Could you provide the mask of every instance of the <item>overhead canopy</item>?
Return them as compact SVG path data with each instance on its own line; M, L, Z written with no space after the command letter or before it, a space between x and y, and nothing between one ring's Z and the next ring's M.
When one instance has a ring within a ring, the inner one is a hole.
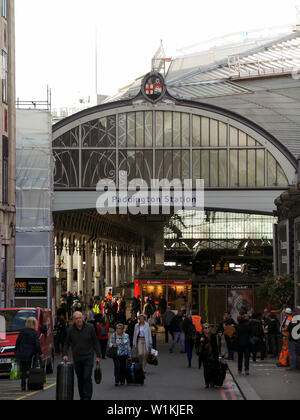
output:
M222 54L212 54L212 49L204 53L192 54L177 58L172 61L166 79L168 93L176 98L217 106L236 113L250 120L263 128L278 140L295 156L300 155L300 31L279 37L269 38L258 43L243 43L222 49ZM130 85L119 91L118 95L108 99L107 102L134 98L140 92L142 77ZM218 62L217 57L222 57Z

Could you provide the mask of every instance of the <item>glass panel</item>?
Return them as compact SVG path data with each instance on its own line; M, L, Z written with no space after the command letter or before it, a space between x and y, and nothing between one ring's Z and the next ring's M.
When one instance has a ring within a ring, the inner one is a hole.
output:
M252 138L249 136L248 137L248 147L256 147L256 141Z
M230 153L230 186L233 187L237 187L238 185L238 155L237 150L231 150Z
M182 113L182 145L183 147L191 145L190 144L190 118L189 114Z
M227 124L223 123L224 122L219 122L219 145L222 146L227 146Z
M245 132L239 130L239 146L242 147L246 147L247 145L247 137L246 133L243 133Z
M247 151L245 150L239 150L238 155L239 153L239 187L247 187Z
M201 145L205 147L205 146L209 146L209 119L204 117L203 117L201 119Z
M148 147L152 147L153 145L153 113L151 112L145 112L145 146Z
M238 130L235 128L231 126L230 127L230 146L238 146Z
M139 147L143 147L144 145L144 113L142 112L137 112L136 115L136 146Z
M199 150L194 150L193 153L193 180L200 179L201 179L200 164L200 159L201 151Z
M205 180L204 181L205 188L208 188L210 184L209 181L209 171L210 173L209 166L209 152L208 150L204 150L202 151L201 152L201 162L200 166L201 170L201 179Z
M181 126L180 117L180 113L174 112L173 115L173 145L176 147L180 147L181 145Z
M255 150L248 150L248 187L255 187L256 185L256 154Z
M257 150L256 153L257 169L257 173L256 186L259 187L264 187L265 185L265 151L263 150Z
M135 113L128 113L127 116L127 144L130 148L130 146L135 146Z
M277 172L278 182L278 186L288 186L288 180L284 172L279 164L277 162Z
M162 151L156 151L156 158L155 156L156 162L155 166L156 174L156 179L160 179L159 180L164 178L164 152Z
M186 179L190 179L190 152L187 150L183 150L182 153L182 180ZM200 173L199 174L200 176Z
M159 146L163 146L163 112L156 112L156 145Z
M126 147L126 114L120 114L119 117L119 147Z
M136 178L136 155L135 151L127 151L127 165L129 169L128 174L128 181L130 181Z
M268 152L267 155L268 174L268 180L267 182L268 186L272 187L277 186L277 178L276 161L274 157Z
M148 184L150 186L151 181L153 177L153 152L151 151L145 151L144 154L144 178L145 180Z
M182 179L181 170L181 151L177 150L174 150L173 153L173 178L176 179Z
M164 178L168 179L170 182L173 178L173 159L172 152L171 150L169 151L165 151L164 154Z
M227 171L227 150L220 150L219 153L219 186L222 187L227 187L227 176L228 178Z
M210 187L218 187L219 181L218 182L219 169L218 164L219 166L219 160L218 151L216 150L212 151L210 151Z
M198 147L200 147L200 117L198 116L193 115L193 146Z
M135 154L136 154L135 173L135 177L138 178L144 179L144 155L143 151L136 151Z
M172 113L170 112L165 112L164 115L164 129L165 133L164 144L165 147L172 147Z
M218 147L219 146L219 142L218 133L219 135L218 121L214 120L210 120L210 146L214 146Z

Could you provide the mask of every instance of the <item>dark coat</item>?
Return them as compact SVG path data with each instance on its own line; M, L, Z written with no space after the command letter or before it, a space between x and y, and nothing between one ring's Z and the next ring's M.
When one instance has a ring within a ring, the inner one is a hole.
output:
M86 323L84 323L83 327L80 331L75 324L68 330L66 341L64 346L63 355L68 357L68 351L71 346L74 361L76 362L82 360L86 360L94 357L94 351L97 357L101 357L100 345L93 325Z
M31 328L25 328L19 335L16 344L15 354L17 359L22 362L31 362L32 358L37 355L40 356L42 353L39 339L37 331Z
M199 357L202 361L206 362L205 361L213 359L214 361L218 361L219 359L219 352L216 335L214 334L210 334L210 338L203 334L202 334L198 336L198 338L200 345L200 353ZM201 341L202 338L204 338L204 342L202 344Z
M243 320L237 325L236 330L237 335L236 338L236 343L238 348L243 347L248 347L250 344L250 339L252 335L252 331L250 323L248 320Z

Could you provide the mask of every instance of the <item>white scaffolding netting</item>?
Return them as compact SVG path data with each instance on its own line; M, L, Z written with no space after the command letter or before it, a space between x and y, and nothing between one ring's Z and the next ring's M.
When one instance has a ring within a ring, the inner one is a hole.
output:
M49 111L33 110L17 110L17 135L16 168L17 235L16 240L16 277L43 277L51 278L53 274L53 225L52 210L54 193L53 188L53 172L54 164L52 152L52 138L51 115Z

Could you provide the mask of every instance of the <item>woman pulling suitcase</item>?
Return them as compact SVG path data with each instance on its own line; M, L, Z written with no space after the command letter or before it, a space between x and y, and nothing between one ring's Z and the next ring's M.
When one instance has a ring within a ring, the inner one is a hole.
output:
M125 384L127 363L128 359L131 359L131 353L130 340L129 335L124 332L124 324L117 324L115 333L113 333L109 340L108 347L110 349L116 349L115 354L113 358L114 366L115 386L123 385Z
M17 360L19 360L21 367L21 387L22 391L26 391L26 382L28 378L30 368L33 357L42 355L38 334L36 330L37 326L37 320L31 316L26 322L25 328L18 337L16 344L15 352Z

